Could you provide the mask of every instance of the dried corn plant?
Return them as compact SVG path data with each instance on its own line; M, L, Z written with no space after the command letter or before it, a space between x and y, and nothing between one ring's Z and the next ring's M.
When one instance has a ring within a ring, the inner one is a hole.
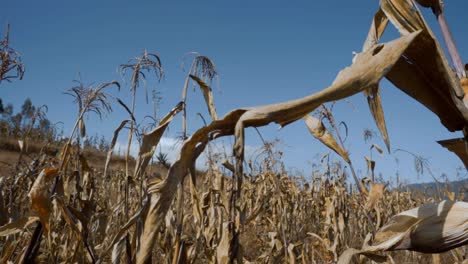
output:
M6 30L4 39L0 41L0 83L3 81L11 82L12 79L17 79L21 80L23 78L25 70L25 66L22 62L20 53L14 49L10 45L10 26L8 23Z
M0 177L0 258L2 263L122 263L319 263L380 262L401 263L408 262L429 263L433 261L448 263L462 263L467 257L467 211L466 198L445 186L439 186L439 195L434 197L400 188L376 179L374 172L376 164L371 151L376 151L383 155L383 151L367 134L371 153L366 159L368 167L367 177L357 176L339 124L326 104L361 92L365 94L372 116L388 150L390 145L379 89L379 81L385 77L433 111L449 130L462 130L467 120L457 77L451 71L438 43L412 0L381 0L381 8L376 14L362 52L355 56L351 65L340 72L331 86L317 93L291 101L270 105L235 109L218 118L211 86L217 72L213 62L205 56L195 54L184 84L181 101L150 131L142 132L138 156L133 164L128 154L123 165L113 160L113 151L122 128L130 128L130 143L134 133L136 90L144 70L155 70L157 79L162 76L161 63L158 56L145 53L122 68L132 70L132 106L128 108L122 100L117 101L131 115L115 129L110 147L101 163L83 155L79 143L78 129L85 136L84 114L95 112L99 115L112 107L102 89L114 83L103 84L97 88L78 86L71 90L79 109L78 118L60 156L54 157L39 152L32 167L23 162L11 177ZM312 135L336 154L338 159L333 159L333 154L325 154L310 178L286 170L282 160L282 151L273 143L260 136L264 144L263 150L253 161L245 158L245 130L265 126L273 122L283 127L302 119ZM150 161L162 137L174 118L181 111L183 141L177 159L168 167ZM190 81L201 89L212 121L189 136L187 132L187 92ZM211 151L211 143L222 137L235 137L232 155L217 155ZM389 21L396 26L403 36L386 43L378 43ZM206 148L210 156L206 171L197 171L195 163ZM427 99L436 94L433 83L448 89L440 102ZM426 47L430 54L422 56L418 49ZM414 252L441 253L433 256ZM425 64L429 58L437 64ZM451 201L443 200L444 193Z
M128 142L126 150L126 178L129 182L131 176L129 167L130 151L133 138L135 123L135 115L136 93L141 81L142 81L146 84L146 76L144 72L150 73L152 70L155 74L156 80L159 81L163 78L164 72L161 61L158 55L150 53L145 50L141 56L133 58L126 64L120 66L124 76L127 70L132 70L130 89L132 93L132 102L130 110L120 99L119 102L129 113L131 118L129 131ZM128 219L128 206L129 184L127 181L125 192L125 209ZM148 94L146 90L146 99L148 102Z

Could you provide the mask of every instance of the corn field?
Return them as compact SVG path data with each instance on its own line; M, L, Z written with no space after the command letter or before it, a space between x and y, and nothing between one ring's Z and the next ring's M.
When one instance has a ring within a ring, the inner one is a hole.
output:
M439 183L436 196L400 187L392 188L385 182L379 182L374 175L375 161L366 156L369 177L359 179L330 105L335 102L361 92L365 95L373 118L388 151L391 147L380 96L379 83L384 77L431 110L448 130L468 132L467 82L465 69L459 70L456 58L451 56L456 72L452 69L439 43L419 11L418 6L431 7L436 15L442 12L439 1L381 0L361 53L356 54L350 66L342 70L330 86L317 93L293 100L270 105L238 108L219 118L211 86L218 74L214 61L195 52L187 55L192 61L185 80L180 101L162 118L145 130L135 118L136 96L147 78L161 79L165 73L159 55L146 51L121 66L122 75L129 79L129 88L114 80L95 86L87 86L80 82L66 92L72 99L78 111L69 137L60 142L44 141L36 153L27 153L35 123L45 115L46 107L36 108L34 118L17 139L20 155L17 162L0 175L0 263L349 263L468 263L468 204L463 190L456 192ZM336 160L325 155L311 178L292 174L285 169L281 152L273 143L263 139L263 151L255 162L245 158L245 131L275 123L283 127L294 122L303 122L310 134L336 154ZM124 108L128 116L116 129L104 158L98 162L85 154L81 141L87 136L87 117L100 117L118 107ZM158 144L176 115L182 115L182 146L173 164L153 161ZM187 90L191 84L199 88L205 101L210 120L190 136L187 132ZM23 77L24 69L18 53L9 47L7 33L2 50L1 81ZM212 143L223 137L235 138L232 152L222 156L212 152ZM388 23L394 25L402 35L387 43L378 43ZM116 162L114 151L117 140L125 136L123 131L128 131L125 157ZM208 153L207 170L196 169L195 163L202 153ZM124 88L130 89L133 97L125 101L114 95ZM130 146L136 140L139 144L138 156L134 159L130 154ZM45 150L53 145L61 149L57 154ZM384 149L375 144L371 147L382 154Z

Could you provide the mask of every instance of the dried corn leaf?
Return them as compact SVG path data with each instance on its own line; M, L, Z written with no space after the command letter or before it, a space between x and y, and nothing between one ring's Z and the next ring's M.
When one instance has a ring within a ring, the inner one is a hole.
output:
M217 263L222 264L226 264L230 263L230 246L232 238L232 234L229 229L229 223L225 221L222 226L221 240L216 250L216 255Z
M51 212L51 206L52 206L50 197L51 195L50 190L54 179L57 174L58 170L55 168L45 168L39 175L36 179L28 195L30 199L31 203L31 209L33 214L38 216L41 222L44 226L47 231L49 230L49 216Z
M384 12L380 9L376 12L376 13L374 17L366 40L363 46L362 51L366 51L368 50L378 43L386 28L388 24L388 19Z
M467 169L468 169L468 161L467 142L463 139L465 138L457 138L453 139L450 139L446 140L438 141L439 144L447 149L457 155L464 164Z
M313 136L324 144L329 148L336 152L339 156L340 155L348 164L350 161L349 157L346 151L339 146L333 136L325 127L321 120L310 115L306 115L304 118L306 126L310 132Z
M69 225L72 230L76 234L78 238L82 239L82 234L84 230L85 226L84 225L78 218L70 209L71 208L66 205L65 205L62 199L57 196L54 197L57 202L57 204L61 211L67 224Z
M22 140L18 140L18 144L20 151L24 151L24 141Z
M378 154L383 154L383 151L381 147L376 144L372 144L371 149L375 149L380 153Z
M390 152L390 142L386 126L386 123L380 96L380 89L378 85L376 85L368 90L367 100L368 102L369 108L373 117L374 120L381 134L387 148L388 152Z
M404 249L428 253L440 253L464 245L468 243L468 203L464 202L455 202L446 200L439 203L434 203L426 204L414 209L400 213L396 216L411 217L415 218L419 221L412 229L410 233L406 234L402 241L392 249ZM391 220L389 224L385 225L376 236L376 243L380 242L384 238L386 230L392 230L398 225Z
M114 245L111 256L111 263L114 264L120 264L120 262L121 256L125 248L126 239L125 237L121 237L121 239Z
M391 218L389 222L378 231L372 246L364 245L363 249L359 250L355 249L348 249L341 255L338 263L342 264L350 262L353 255L358 254L366 254L378 251L409 250L427 253L439 253L468 244L468 203L464 202L443 201L439 203L425 204L421 206L401 213Z
M227 159L225 160L224 160L222 164L223 166L224 167L230 171L233 172L235 172L235 168L234 165L232 165Z
M452 201L455 201L455 192L451 192L447 190L444 191L444 192L448 199Z
M196 81L202 91L209 112L212 118L212 120L216 120L218 119L214 103L213 95L211 87L210 87L201 79L194 75L190 74L189 76L195 81Z
M63 171L67 166L69 161L71 149L71 143L68 143L64 145L62 150L61 153L61 162L60 171Z
M370 87L364 91L365 96L366 95L368 103L372 116L387 147L387 150L390 151L390 144L387 130L382 106L380 94L380 88L378 84ZM380 8L375 15L370 29L362 50L366 51L377 44L384 32L389 21L387 17L383 11Z
M23 231L32 224L38 221L39 221L39 217L34 216L30 216L28 217L24 217L12 223L10 223L0 227L0 237L15 234Z
M94 251L94 247L90 244L90 240L88 238L89 230L88 232L87 221L84 217L80 216L78 211L74 210L73 208L66 205L60 197L56 196L55 195L55 199L58 205L61 210L65 220L75 234L78 239L84 243L85 247L88 252L89 256L92 260L93 264L96 259L96 254Z
M375 122L382 136L387 147L387 150L390 151L390 144L387 130L382 106L380 94L380 88L378 84L370 87L364 91L365 96L366 95L370 111ZM370 29L366 40L363 46L363 51L367 51L378 43L385 30L389 20L383 11L380 8L375 15Z
M289 259L288 263L290 264L294 264L296 263L296 259L297 257L294 251L294 248L299 245L295 244L291 243L291 245L290 243L287 249L288 253L288 261Z
M369 157L367 156L365 156L366 164L367 164L368 172L370 171L371 172L372 180L373 182L374 178L374 173L376 162Z
M156 147L164 133L169 124L172 120L175 115L182 110L184 104L180 103L175 107L160 121L159 126L154 129L148 133L143 135L142 142L141 146L139 151L138 158L135 168L135 176L140 177L144 172L156 148Z
M424 22L421 15L418 10L417 6L415 4L412 0L380 0L382 10L392 23L399 31L401 35L406 35L421 29L425 28Z
M0 262L9 264L13 262L9 261L10 257L11 258L16 248L16 246L19 242L19 241L15 243L8 243L8 241L7 241L3 248L3 254L0 259Z
M130 120L126 120L122 121L118 128L114 131L114 134L112 139L111 144L108 151L106 160L104 168L104 172L103 177L105 178L107 175L108 166L109 166L111 159L112 154L120 132L129 121L130 123Z
M84 175L87 173L92 173L92 170L87 161L87 160L83 154L80 154L79 157L80 162L81 166L81 174Z
M369 194L365 207L368 210L373 208L383 195L385 186L384 184L376 183L371 183L370 191Z
M86 137L86 129L85 124L83 120L83 118L79 119L79 128L81 137L84 138Z
M463 97L464 93L456 76L452 70L437 39L424 20L422 15L413 0L381 0L381 8L394 26L399 30L402 35L407 35L422 30L422 32L415 43L409 46L404 55L388 73L386 76L393 84L428 108L438 116L445 127L450 131L457 131L463 129L468 119L468 111L463 102Z
M365 244L362 249L349 248L342 253L339 258L338 264L346 264L350 263L353 256L362 254L363 255L371 254L378 251L383 251L388 250L392 247L399 243L404 238L406 234L410 233L411 229L418 223L421 221L416 218L412 218L400 217L398 215L391 219L397 224L393 230L386 230L384 235L386 239L378 245L372 246L368 246Z
M4 177L0 177L0 226L5 224L7 221L7 211L4 204L5 204L4 199L4 189L5 191L4 184Z
M194 221L196 224L203 225L203 221L201 220L203 219L202 214L202 210L200 201L198 197L199 197L198 193L196 189L195 182L193 181L193 177L189 177L191 178L190 181L189 186L190 184L190 189L192 205L192 210L194 218Z
M112 250L116 250L117 244L124 240L124 235L127 234L127 230L132 226L140 219L146 215L148 209L148 205L149 205L147 200L144 200L143 204L139 211L134 214L128 221L117 233L113 238L107 247L103 250L101 254L100 259L104 258L109 252L113 247L114 249Z

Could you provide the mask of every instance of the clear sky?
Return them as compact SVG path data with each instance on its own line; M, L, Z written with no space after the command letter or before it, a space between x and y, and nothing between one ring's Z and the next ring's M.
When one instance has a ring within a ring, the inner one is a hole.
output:
M214 88L215 103L220 116L235 108L280 102L305 96L329 86L338 72L351 63L352 52L360 50L365 39L373 16L378 7L378 1L243 1L87 1L3 1L0 11L0 31L3 35L7 23L11 23L11 46L21 52L27 69L23 80L0 84L0 97L5 103L12 102L17 109L28 96L35 105L47 104L49 108L48 117L53 121L64 121L65 134L69 133L76 117L76 106L72 104L72 98L63 94L80 72L83 82L96 84L112 80L123 81L117 70L119 65L140 54L145 49L160 56L166 73L165 79L160 84L149 80L148 90L156 89L163 97L160 110L163 115L180 100L185 73L181 68L181 59L186 52L196 51L211 58L215 63L220 75L219 88ZM387 81L382 81L382 98L392 149L402 148L428 158L435 175L446 173L451 179L455 178L457 169L462 164L455 155L442 148L434 141L458 137L462 133L448 133L434 114L395 88ZM300 170L306 175L310 174L312 162L317 162L326 149L309 134L301 120L280 130L274 124L260 129L266 139L280 138L284 141L281 147L287 167ZM334 111L336 119L347 122L350 136L346 142L353 161L364 176L366 172L364 156L369 154L369 144L363 141L363 130L367 128L377 131L363 95L359 94L337 104ZM388 179L398 173L410 182L431 181L429 176L416 177L412 158L403 152L383 155L373 154L377 164L376 171ZM464 62L468 62L468 33L466 33L468 1L446 1L446 14ZM115 103L115 111L100 121L93 115L87 121L88 135L98 133L110 137L120 121L128 117ZM193 132L203 124L195 113L200 112L209 117L200 92L191 89L189 95L189 131ZM144 116L152 113L152 105L145 102L144 89L140 89L137 108L137 118L141 121ZM181 130L179 116L174 120L164 142L172 142ZM127 83L123 83L121 92L111 91L129 104L132 97ZM426 19L439 37L439 29L430 10L424 10ZM247 134L247 144L253 147L261 145L257 135L250 130ZM396 31L390 24L383 40L390 40L398 36ZM373 142L383 147L383 142L378 136ZM122 134L120 142L126 141Z

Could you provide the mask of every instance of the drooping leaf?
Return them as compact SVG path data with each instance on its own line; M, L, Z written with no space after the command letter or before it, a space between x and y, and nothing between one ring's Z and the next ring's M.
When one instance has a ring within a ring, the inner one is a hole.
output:
M376 183L371 183L370 191L369 194L365 207L367 209L372 209L383 195L384 190L385 186L384 184Z
M44 226L45 230L49 230L49 216L51 212L52 203L50 198L51 196L51 189L53 181L58 172L57 168L45 168L39 175L36 179L28 195L29 199L30 198L32 214L38 216L41 222Z
M384 141L387 148L388 152L390 152L390 142L386 126L386 123L383 110L380 94L380 89L378 84L367 91L367 99L370 111L375 122Z
M310 115L306 115L304 118L307 127L310 133L317 139L329 148L339 155L348 163L350 162L349 156L346 151L339 146L333 136L325 127L321 120Z
M371 149L375 149L374 148L380 153L378 154L383 154L383 151L381 147L376 144L372 144Z
M203 80L198 77L194 75L190 74L189 76L195 81L196 81L202 91L209 112L212 118L212 120L217 120L218 118L217 116L215 107L214 102L212 90Z
M142 139L142 143L140 147L138 158L135 168L135 176L139 177L145 170L156 148L156 147L164 133L169 124L175 115L183 109L183 103L180 103L175 107L160 121L159 126L154 129L146 134L144 134Z
M120 132L130 120L126 120L122 121L118 128L114 131L113 137L108 151L104 168L104 172L103 176L105 179L107 175L107 171L111 160L112 154Z
M368 104L373 118L386 145L388 151L390 152L390 144L383 111L380 95L380 89L378 84L368 87L368 89L364 90L364 93L367 98ZM366 51L378 44L379 41L385 30L389 20L383 11L380 8L375 15L366 40L363 46L362 50Z

